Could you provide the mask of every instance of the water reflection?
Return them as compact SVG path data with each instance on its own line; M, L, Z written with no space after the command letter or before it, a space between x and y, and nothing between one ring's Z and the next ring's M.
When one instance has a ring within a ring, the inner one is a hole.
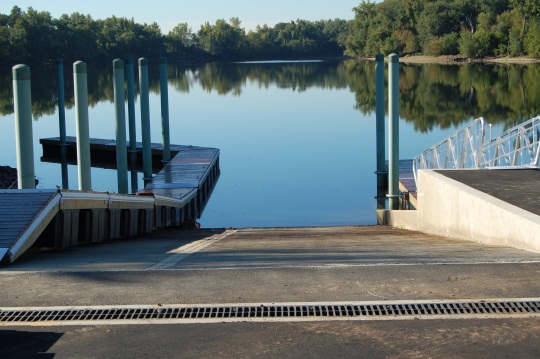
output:
M472 118L484 116L492 123L501 123L508 128L540 113L540 88L536 85L540 74L540 65L493 65L475 64L453 65L429 64L402 64L400 75L401 97L401 118L412 123L417 131L428 132L438 127L443 129L458 126ZM274 85L279 88L302 92L309 88L334 89L349 89L356 95L356 108L364 114L371 113L375 108L374 64L370 62L347 61L341 62L274 63L210 63L197 67L187 67L179 65L169 65L169 83L177 92L188 93L196 86L208 92L216 92L221 95L240 96L247 83L253 83L263 89ZM55 72L53 67L33 67L32 74L33 115L35 119L54 114L57 101ZM89 103L91 107L103 101L113 102L114 97L110 66L99 66L89 65ZM8 115L13 112L11 80L11 69L2 68L0 74L0 115ZM71 66L65 65L66 108L73 108L73 79ZM150 92L159 93L159 78L156 64L150 67Z
M221 148L222 176L202 219L203 227L221 227L374 224L376 203L375 148L375 67L373 62L348 62L209 64L193 67L169 65L169 85L172 143ZM484 116L500 130L539 113L540 91L534 84L540 67L536 65L470 65L457 66L439 65L401 65L401 154L403 159L411 158L451 133L474 117ZM58 166L39 162L39 138L58 136L56 77L56 68L33 68L32 77L36 171L43 189L60 185ZM90 64L88 80L92 138L114 138L112 68L99 68ZM7 149L0 157L0 164L14 166L13 118L11 69L0 69L0 119L4 130L0 137ZM160 125L158 63L151 63L149 77L154 126ZM68 135L74 133L72 66L65 65L65 73ZM94 168L92 172L94 189L116 191L116 177L112 171ZM77 170L73 165L62 167L62 177L69 175L76 184ZM132 189L142 184L142 178L132 171ZM155 127L153 142L160 142L160 127Z

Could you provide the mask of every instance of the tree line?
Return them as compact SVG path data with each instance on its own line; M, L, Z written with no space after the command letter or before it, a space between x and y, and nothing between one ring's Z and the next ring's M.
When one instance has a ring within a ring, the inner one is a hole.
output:
M348 37L346 43L346 53L352 56L371 56L376 53L422 54L435 56L446 55L460 55L470 58L490 56L521 56L540 57L540 0L386 0L376 4L369 1L364 1L354 9L355 17L350 23Z
M95 20L91 16L78 13L53 18L49 12L35 10L31 7L24 11L19 6L14 6L9 14L0 14L0 64L10 64L22 62L32 64L49 62L58 58L69 60L100 61L109 61L117 57L154 57L167 55L173 58L188 59L259 59L300 58L324 56L343 56L347 31L347 21L338 19L332 20L311 21L301 20L278 24L272 27L266 25L257 27L255 31L246 32L238 18L233 18L228 21L221 19L212 24L206 22L196 33L185 23L179 23L165 36L157 23L147 24L140 24L131 19L113 16L102 20Z
M0 64L29 63L43 63L59 58L68 60L109 61L117 57L150 57L167 56L173 59L217 60L262 60L351 56L356 57L370 57L377 53L389 54L460 55L466 57L503 56L521 56L540 57L540 0L385 0L376 4L368 0L353 9L355 17L350 21L340 19L313 21L301 20L279 23L274 26L263 25L246 32L238 17L204 24L195 32L185 23L180 23L165 35L157 24L140 24L131 19L113 16L102 20L78 13L53 18L49 12L35 10L31 7L24 11L15 5L9 14L0 14Z

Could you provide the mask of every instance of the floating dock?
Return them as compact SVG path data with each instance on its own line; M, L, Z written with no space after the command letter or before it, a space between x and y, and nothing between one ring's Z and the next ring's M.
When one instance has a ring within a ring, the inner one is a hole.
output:
M133 194L123 195L106 192L59 190L46 189L42 190L0 190L0 260L4 262L12 262L32 246L49 247L67 247L83 243L100 241L151 232L155 228L193 226L197 218L200 218L220 175L219 149L190 146L171 145L171 160L164 165L161 161L161 144L152 144L153 162L156 175L144 189ZM116 168L116 143L112 140L90 139L92 165L104 168ZM61 162L60 142L59 138L40 139L43 146L43 154L42 161L57 163ZM68 136L65 159L69 163L76 164L76 147L75 138ZM138 143L134 161L130 169L140 171L142 167L141 143Z

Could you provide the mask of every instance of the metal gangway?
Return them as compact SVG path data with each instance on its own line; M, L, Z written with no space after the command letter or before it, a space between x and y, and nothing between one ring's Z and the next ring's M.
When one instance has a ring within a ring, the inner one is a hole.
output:
M475 120L469 125L413 158L413 172L416 183L417 183L419 169L456 169L501 168L539 168L540 150L540 116L537 116L506 131L497 137L486 139L486 121L482 117Z

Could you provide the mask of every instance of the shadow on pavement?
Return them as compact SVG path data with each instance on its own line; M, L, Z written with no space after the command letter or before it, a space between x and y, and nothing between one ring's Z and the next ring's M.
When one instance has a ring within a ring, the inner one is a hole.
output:
M55 358L55 353L46 353L65 333L51 332L35 332L12 330L0 330L0 358Z

